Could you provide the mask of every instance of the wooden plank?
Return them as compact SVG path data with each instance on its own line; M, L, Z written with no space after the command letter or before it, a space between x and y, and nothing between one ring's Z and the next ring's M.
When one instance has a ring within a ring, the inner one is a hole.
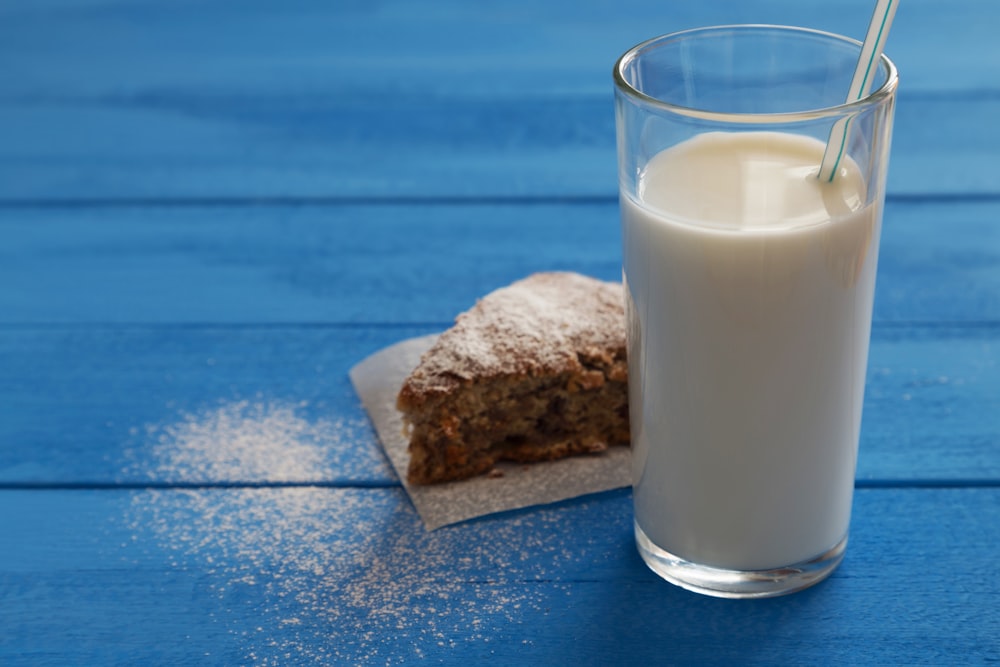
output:
M398 489L289 489L99 492L0 492L0 660L6 665L111 664L377 663L457 661L489 656L504 663L614 664L679 660L700 664L907 664L986 663L1000 659L1000 617L995 603L1000 586L993 572L1000 531L1000 489L875 489L858 491L848 557L830 580L806 592L773 600L733 602L695 596L662 582L644 567L632 546L630 494L615 492L426 533Z
M428 326L319 328L280 327L0 329L0 485L104 485L230 483L396 484L347 377L348 368L375 350L398 341L438 330ZM858 474L859 483L1000 481L1000 331L998 327L931 327L877 327L872 346Z
M38 484L253 483L394 484L396 479L350 383L347 369L370 353L399 340L431 332L428 328L268 329L214 328L200 329L0 330L0 481Z
M6 4L0 15L0 89L0 201L198 198L613 195L616 181L610 68L621 51L656 32L738 21L794 23L860 36L871 7L867 0L832 4L758 0L741 3L638 3L610 8L599 2L538 4L520 0L489 11L448 2L415 10L407 3L378 4L310 2L237 4L219 1L165 7L160 4L80 3ZM977 46L991 41L1000 6L983 0L944 3L909 1L888 44L903 72L890 183L891 194L1000 194L991 166L1000 145L1000 95L994 74L1000 67L1000 55ZM948 42L949 49L927 49L924 36L932 32Z
M606 86L613 61L627 48L654 35L701 26L737 23L778 23L804 26L862 38L872 9L868 0L845 0L836 5L792 0L749 0L739 3L664 3L636 0L610 6L598 1L534 3L529 0L511 0L498 7L481 8L450 0L417 7L400 0L372 5L358 0L333 4L319 0L305 0L276 4L260 0L136 4L91 0L69 3L57 1L23 4L7 3L0 9L0 54L20 67L0 71L4 99L28 100L40 97L118 95L126 97L139 91L175 92L216 90L222 94L260 88L272 92L406 90L538 93ZM976 46L988 42L1000 11L991 0L955 0L946 6L932 0L911 0L899 15L887 51L907 69L906 81L913 90L942 92L996 87L992 73L1000 66L1000 54ZM922 37L929 29L948 39L949 49L928 49ZM562 84L553 90L553 77Z
M616 201L598 202L421 205L406 203L383 205L161 207L88 207L0 210L0 324L139 323L267 323L448 322L487 292L539 270L574 270L608 280L620 279L620 233ZM887 205L874 318L879 322L1000 322L1000 202L896 202Z
M424 99L422 93L325 96L294 101L262 99L183 100L142 103L37 102L0 106L0 122L7 136L0 148L0 204L55 201L265 199L492 197L549 196L614 196L617 181L611 89L599 93L557 96L464 97L459 95ZM949 195L1000 196L1000 188L989 167L1000 148L1000 94L964 93L945 98L926 98L903 91L898 105L888 189L890 196Z

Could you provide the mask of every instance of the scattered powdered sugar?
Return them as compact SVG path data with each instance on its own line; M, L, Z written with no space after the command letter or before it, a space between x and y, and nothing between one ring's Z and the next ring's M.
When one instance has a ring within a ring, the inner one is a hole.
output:
M208 615L233 638L240 654L226 661L262 665L293 664L406 664L421 658L440 659L450 647L471 643L481 644L485 655L496 638L566 602L571 587L561 579L576 567L581 573L622 544L607 535L628 536L631 517L622 502L591 500L426 532L402 488L264 487L255 488L180 488L136 491L126 519L137 549L175 571L190 573L208 593L190 604L204 604ZM360 424L307 419L304 406L262 401L241 401L182 416L176 423L147 429L150 473L162 479L295 480L326 477L343 470L332 465L339 442L374 441L374 435L346 433ZM594 535L580 538L574 518L580 512L599 513L586 522L600 527Z
M548 508L522 515L425 531L401 489L257 488L253 489L157 490L136 494L131 510L132 529L169 551L172 568L205 572L215 603L211 615L238 639L246 661L261 665L310 662L320 664L406 664L462 644L479 643L488 649L490 640L544 614L546 608L563 606L571 584L560 580L567 563L585 564L599 561L602 551L622 545L618 540L582 540L574 534L574 512L601 511L604 529L627 535L628 514L621 503L586 502L572 507Z
M217 482L322 482L334 479L394 479L394 474L380 451L368 420L362 416L332 420L309 417L307 401L294 403L259 398L224 402L198 412L184 414L174 423L133 430L133 437L141 440L130 453L132 461L127 473L158 481L194 483Z

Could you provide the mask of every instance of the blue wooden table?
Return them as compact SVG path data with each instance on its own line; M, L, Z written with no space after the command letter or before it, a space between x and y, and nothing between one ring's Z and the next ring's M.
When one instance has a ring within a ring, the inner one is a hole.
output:
M993 0L905 0L886 48L901 72L850 549L841 567L822 585L787 598L734 602L695 596L661 581L644 567L632 545L631 496L627 488L426 532L391 468L347 378L350 366L395 341L442 330L480 295L539 269L566 269L615 280L621 271L610 66L624 49L652 35L700 25L742 22L788 23L861 37L874 2L789 0L690 2L470 2L10 0L0 3L0 665L217 665L462 663L488 657L502 664L994 664L1000 660L1000 295L1000 5Z

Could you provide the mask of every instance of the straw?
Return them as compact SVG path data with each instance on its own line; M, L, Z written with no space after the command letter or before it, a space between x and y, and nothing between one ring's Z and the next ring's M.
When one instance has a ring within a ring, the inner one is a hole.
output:
M896 10L899 0L877 0L846 101L850 103L861 99L868 95ZM851 117L846 117L837 121L832 128L820 168L819 179L828 182L832 182L839 168L845 149Z

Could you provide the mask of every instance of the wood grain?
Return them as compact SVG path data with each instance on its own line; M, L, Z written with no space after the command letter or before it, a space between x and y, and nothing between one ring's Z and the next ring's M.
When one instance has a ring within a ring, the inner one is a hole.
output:
M208 323L448 323L485 293L539 270L573 270L607 280L620 280L621 249L617 201L455 203L431 205L408 203L310 206L82 207L0 210L0 229L6 241L0 249L0 324ZM1000 201L890 202L886 207L874 316L876 322L1000 322Z
M457 95L425 98L426 92L353 93L275 94L276 99L237 96L204 99L162 99L151 93L150 99L38 101L0 104L0 121L11 137L0 146L0 205L27 205L49 202L255 202L272 200L435 199L447 198L615 196L617 184L610 77L602 91L563 96L515 95L505 98ZM1000 147L1000 91L963 90L943 100L903 89L898 102L888 186L889 198L968 195L998 199L1000 190L990 168Z

